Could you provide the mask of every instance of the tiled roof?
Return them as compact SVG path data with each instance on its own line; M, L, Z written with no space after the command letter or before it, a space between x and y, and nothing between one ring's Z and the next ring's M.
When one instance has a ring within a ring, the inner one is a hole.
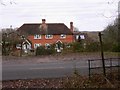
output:
M47 27L47 28L46 32L45 30L41 30L40 27L40 25L43 25L39 23L35 24L23 24L18 30L18 32L22 34L22 33L26 34L25 33L30 35L39 34L50 34L54 35L65 34L67 35L72 34L71 30L63 23L46 23Z

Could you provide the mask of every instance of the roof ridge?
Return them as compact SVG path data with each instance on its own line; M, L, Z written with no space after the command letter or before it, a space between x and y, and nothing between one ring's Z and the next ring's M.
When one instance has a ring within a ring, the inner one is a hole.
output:
M43 24L41 23L24 23L24 25L27 24L31 24L29 25L34 24ZM45 23L48 24L63 24L66 25L64 23Z

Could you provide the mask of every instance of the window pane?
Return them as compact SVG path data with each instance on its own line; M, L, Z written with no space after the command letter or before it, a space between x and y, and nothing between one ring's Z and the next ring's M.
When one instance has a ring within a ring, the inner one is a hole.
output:
M66 38L66 35L65 34L61 34L60 38Z
M34 35L34 39L41 39L41 35Z
M45 35L45 38L48 39L52 39L53 37L53 35Z

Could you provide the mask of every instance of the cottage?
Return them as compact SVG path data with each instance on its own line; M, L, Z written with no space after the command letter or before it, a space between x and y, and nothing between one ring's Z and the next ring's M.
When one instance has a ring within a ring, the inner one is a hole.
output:
M70 28L69 28L63 23L46 23L46 20L44 19L42 19L42 23L38 23L24 24L17 30L20 34L26 36L28 40L30 40L32 44L31 47L33 49L35 49L40 46L45 46L45 48L49 48L52 44L56 44L56 48L62 48L60 47L59 47L58 43L70 43L74 42L73 31L73 22L70 22Z

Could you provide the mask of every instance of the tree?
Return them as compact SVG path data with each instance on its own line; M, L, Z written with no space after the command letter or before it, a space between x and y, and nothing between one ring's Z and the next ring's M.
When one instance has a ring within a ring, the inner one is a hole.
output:
M0 4L4 6L8 5L7 4L7 3L3 1L5 0L0 0ZM8 1L10 5L15 4L17 3L13 0L10 0Z
M108 51L117 51L117 48L119 52L120 45L120 41L119 43L120 38L119 31L120 33L119 23L120 19L119 18L115 18L117 19L114 21L114 24L111 24L107 26L103 32L104 36L103 34L104 49Z
M20 36L17 35L15 30L11 28L7 28L9 29L2 29L2 41L1 39L2 43L2 54L5 55L9 55L11 51L14 51L12 50L16 48L16 44L20 43L21 39Z

